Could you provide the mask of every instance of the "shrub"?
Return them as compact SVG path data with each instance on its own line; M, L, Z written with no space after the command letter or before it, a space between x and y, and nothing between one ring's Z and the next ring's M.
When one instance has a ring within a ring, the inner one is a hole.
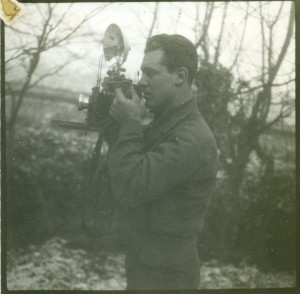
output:
M239 244L248 251L253 252L252 259L261 265L282 269L295 269L296 251L296 215L295 170L291 169L279 170L262 178L258 181L248 180L245 190L247 197L248 204L245 208L244 212L244 216L241 220L241 227L244 231L239 231L240 236L252 236L247 238L243 237L239 239Z
M204 228L199 239L199 253L201 258L205 260L216 258L229 262L240 262L241 260L256 264L262 267L284 270L295 270L295 264L296 254L295 250L296 240L296 211L295 188L295 174L294 170L279 170L262 178L258 179L248 174L242 193L238 200L238 212L234 222L227 225L230 227L224 227L224 220L227 214L230 209L231 203L225 202L226 198L226 193L230 193L228 188L224 179L218 183L214 198L208 212ZM227 244L235 244L232 248Z
M93 146L93 142L80 139L77 133L64 131L58 131L58 129L29 127L17 137L13 170L13 179L11 179L11 184L13 204L12 211L12 224L13 228L8 228L10 233L14 234L15 245L20 245L28 243L44 241L57 232L68 220L70 208L76 204L78 186L86 182L86 175L88 171L89 159Z

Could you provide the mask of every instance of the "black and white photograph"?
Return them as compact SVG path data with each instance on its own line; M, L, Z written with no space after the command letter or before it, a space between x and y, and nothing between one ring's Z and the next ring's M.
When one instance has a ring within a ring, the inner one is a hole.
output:
M297 4L293 1L76 2L19 1L24 9L17 19L8 23L1 22L2 38L2 103L1 177L2 239L2 291L13 290L189 290L224 289L296 289L296 147L295 143L296 51L295 12Z

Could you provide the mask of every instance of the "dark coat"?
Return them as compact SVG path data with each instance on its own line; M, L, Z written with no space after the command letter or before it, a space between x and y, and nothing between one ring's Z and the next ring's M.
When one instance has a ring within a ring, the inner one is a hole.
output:
M216 176L218 157L215 140L209 128L198 110L196 100L191 100L184 104L163 114L144 130L138 120L128 120L121 126L116 143L110 148L108 164L114 198L117 203L126 210L126 221L129 225L131 230L130 241L130 250L136 252L142 262L146 264L156 266L180 263L189 257L194 258L196 254L196 237L203 223L203 219L210 199Z

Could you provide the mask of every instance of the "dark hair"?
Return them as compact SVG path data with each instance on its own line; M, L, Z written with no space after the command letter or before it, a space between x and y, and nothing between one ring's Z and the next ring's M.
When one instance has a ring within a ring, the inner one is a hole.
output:
M167 67L167 69L171 72L175 71L178 67L183 67L187 68L188 72L188 80L189 84L191 84L196 73L198 65L198 58L196 48L193 43L186 38L181 35L176 34L174 35L160 34L152 37L148 40L146 44L145 53L158 49L162 49L164 52L164 58L163 62Z

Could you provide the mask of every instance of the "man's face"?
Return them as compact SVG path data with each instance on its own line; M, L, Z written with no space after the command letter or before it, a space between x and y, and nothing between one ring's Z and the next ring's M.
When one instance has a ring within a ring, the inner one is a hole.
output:
M158 112L164 109L171 101L175 90L174 75L173 73L169 73L167 67L162 63L164 55L164 51L161 49L156 49L145 54L141 67L142 75L140 83L143 89L143 96L146 102L146 107L152 112Z

